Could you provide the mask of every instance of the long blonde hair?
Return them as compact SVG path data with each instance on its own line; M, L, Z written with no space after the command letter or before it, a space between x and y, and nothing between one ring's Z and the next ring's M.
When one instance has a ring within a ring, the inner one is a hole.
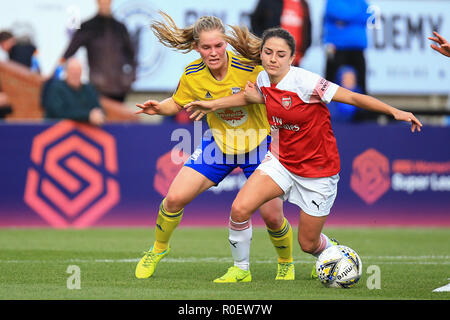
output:
M261 39L249 31L247 27L229 26L232 30L230 35L225 35L225 40L233 47L235 51L243 57L249 60L250 62L249 64L257 65L261 65L260 52L262 45L262 39Z
M199 34L203 31L218 30L225 34L225 28L220 18L212 16L202 16L191 26L183 28L179 28L171 17L160 10L159 14L163 17L164 21L156 21L150 26L154 34L163 45L186 53L192 51L199 40Z
M230 35L225 33L225 28L220 18L212 16L205 16L201 17L191 26L184 28L179 28L171 17L160 10L160 15L164 18L165 22L157 21L151 24L152 31L163 45L186 53L192 51L199 40L199 35L202 31L219 30L224 34L224 38L234 49L238 54L247 59L249 64L256 65L261 65L260 53L263 46L267 39L274 37L284 38L291 50L291 57L295 52L295 41L292 35L287 31L281 28L275 28L267 29L260 38L250 32L248 28L244 26L229 26L231 29Z

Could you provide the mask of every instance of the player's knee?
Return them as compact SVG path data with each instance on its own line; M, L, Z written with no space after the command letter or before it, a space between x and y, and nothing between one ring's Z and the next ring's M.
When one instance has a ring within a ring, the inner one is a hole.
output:
M231 208L231 212L230 216L233 221L236 222L243 222L250 219L251 215L251 211L248 208L244 203L238 201L234 201Z
M184 208L187 204L185 198L180 194L175 193L171 193L166 196L166 197L164 201L164 208L169 212L177 212Z
M267 206L267 204L265 205L260 207L259 210L262 218L269 229L276 230L280 229L282 226L284 221L284 217L282 207L274 206Z
M281 216L278 214L271 213L273 214L262 215L262 217L266 225L269 229L276 230L280 229L282 226L284 221L283 216Z

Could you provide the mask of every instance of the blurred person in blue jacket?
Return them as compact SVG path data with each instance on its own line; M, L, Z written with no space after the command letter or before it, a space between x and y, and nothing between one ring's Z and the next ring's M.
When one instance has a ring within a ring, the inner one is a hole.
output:
M328 104L328 106L331 116L332 122L351 122L354 120L356 112L358 108L352 105L345 104L340 102L333 101ZM338 69L335 83L341 86L354 92L362 93L362 90L359 86L357 82L357 76L356 72L354 68L350 66L344 65Z
M366 85L366 62L364 52L367 47L367 35L366 31L367 21L370 15L367 10L369 6L366 0L328 0L326 4L323 26L323 42L326 48L327 57L326 62L326 73L325 78L335 82L338 69L343 65L351 66L355 69L357 74L358 84L363 94L367 94Z
M15 37L13 33L5 30L0 32L0 46L8 55L10 60L21 64L28 68L34 72L40 73L40 69L39 64L37 57L37 49L29 37L23 37L19 38Z
M370 121L378 119L378 114L373 112L368 111L348 104L332 101L328 106L331 116L332 121L336 123L337 122L343 123L346 122L355 122ZM363 93L362 89L358 83L358 75L355 69L351 66L347 65L343 65L338 69L336 77L336 83L342 87L361 94Z

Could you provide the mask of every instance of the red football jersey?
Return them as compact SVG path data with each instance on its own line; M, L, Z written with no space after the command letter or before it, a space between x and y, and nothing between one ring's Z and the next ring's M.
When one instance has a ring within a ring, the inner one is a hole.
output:
M267 110L267 115L272 131L271 151L289 171L299 176L312 178L332 176L340 172L340 161L335 137L332 130L329 110L325 103L330 103L339 86L328 81L316 74L297 67L291 66L287 75L277 84L271 84L266 71L260 72L257 79L257 85L264 98Z

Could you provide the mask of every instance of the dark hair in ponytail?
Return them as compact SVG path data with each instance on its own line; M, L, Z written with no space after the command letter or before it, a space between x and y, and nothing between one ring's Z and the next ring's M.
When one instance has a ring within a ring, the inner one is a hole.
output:
M251 64L257 65L261 64L260 54L263 46L268 39L275 37L284 39L288 45L291 51L291 57L295 54L296 43L294 38L287 30L280 28L272 28L265 30L261 38L258 37L250 32L246 27L230 26L232 30L231 35L225 35L226 41L231 44L236 51L245 58L249 60Z

